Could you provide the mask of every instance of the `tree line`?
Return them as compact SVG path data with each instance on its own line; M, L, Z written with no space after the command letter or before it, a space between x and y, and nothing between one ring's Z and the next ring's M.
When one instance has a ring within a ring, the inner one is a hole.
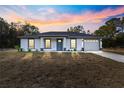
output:
M99 36L103 37L103 46L104 48L115 47L124 47L124 17L120 18L113 18L105 22L105 24L103 26L99 27L99 29L94 32L94 34Z
M26 34L34 34L39 33L39 29L37 27L25 22L25 24L19 23L21 22L15 23L14 22L8 23L7 21L0 17L0 48L14 48L17 44L19 46L20 43L19 36L22 36Z
M67 27L67 32L74 32L87 34L91 34L90 31L90 30L85 31L83 25L79 25L72 27L72 26L68 28Z
M124 17L120 18L113 18L105 22L105 24L99 27L100 28L93 33L90 32L89 30L85 31L82 25L78 25L73 27L71 27L67 29L67 32L75 32L87 34L92 34L99 36L103 38L102 40L103 44L103 48L116 47L124 47Z
M14 48L16 44L17 45L19 46L20 45L20 41L19 36L27 35L31 34L30 35L39 33L39 31L38 27L35 26L25 22L24 24L20 23L21 22L15 23L14 22L8 23L7 21L0 17L0 48ZM124 32L120 32L123 31L124 31L124 17L120 18L113 18L105 22L105 24L99 27L100 28L93 33L92 34L96 34L95 35L103 37L103 47L124 47ZM76 32L80 33L79 32L87 34L91 34L90 32L89 30L86 32L83 27L82 25L76 25L78 26L71 27L67 29L67 32Z

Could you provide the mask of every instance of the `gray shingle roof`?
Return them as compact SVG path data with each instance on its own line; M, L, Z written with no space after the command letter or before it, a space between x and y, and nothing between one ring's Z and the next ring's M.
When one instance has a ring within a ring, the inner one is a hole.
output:
M100 38L94 35L87 34L74 32L43 32L45 33L41 33L34 35L29 35L21 36L20 38L26 39L27 38L34 38L37 39L35 38L46 37L61 37L74 38Z
M21 36L18 38L25 39L31 38L34 39L38 39L40 37L37 35L23 35L25 36Z

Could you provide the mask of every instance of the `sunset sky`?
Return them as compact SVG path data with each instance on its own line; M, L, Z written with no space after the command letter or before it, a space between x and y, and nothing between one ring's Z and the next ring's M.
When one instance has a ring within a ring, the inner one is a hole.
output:
M108 5L104 6L96 5L98 6L88 5L62 5L64 6L56 5L47 5L38 6L40 5L20 6L22 5L16 6L12 5L10 6L6 5L6 6L1 5L0 8L0 17L4 18L6 21L11 22L28 22L32 24L33 25L37 26L40 30L40 32L53 31L66 31L67 28L71 26L79 25L83 25L85 30L89 30L92 32L97 29L99 28L99 26L103 25L105 21L109 20L111 18L116 17L120 17L124 16L124 6L112 6Z

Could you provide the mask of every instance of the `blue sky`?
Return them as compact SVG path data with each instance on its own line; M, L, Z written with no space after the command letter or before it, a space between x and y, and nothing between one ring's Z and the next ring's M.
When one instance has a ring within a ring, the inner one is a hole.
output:
M43 6L37 5L38 6L31 5L33 6L29 5L31 6L26 6L33 11L34 11L40 8L51 8L51 7L55 9L61 13L66 13L75 14L79 14L83 11L84 12L89 11L93 10L91 11L101 11L108 8L115 9L121 6L117 5L41 5Z
M12 6L4 5L6 6L1 5L0 8L0 17L2 17L9 22L22 22L20 23L28 22L35 26L39 27L39 28L41 32L50 31L66 31L67 28L71 26L79 25L83 25L85 30L91 30L91 32L92 32L99 28L99 26L103 25L105 21L111 18L116 17L120 17L124 16L124 6L114 5L40 5L33 5L27 6L15 5L17 6L11 5Z

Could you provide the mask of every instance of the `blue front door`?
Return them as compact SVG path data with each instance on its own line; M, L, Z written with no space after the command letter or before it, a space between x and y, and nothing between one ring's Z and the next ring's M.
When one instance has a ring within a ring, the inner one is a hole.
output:
M57 39L57 51L62 51L63 49L63 39Z

